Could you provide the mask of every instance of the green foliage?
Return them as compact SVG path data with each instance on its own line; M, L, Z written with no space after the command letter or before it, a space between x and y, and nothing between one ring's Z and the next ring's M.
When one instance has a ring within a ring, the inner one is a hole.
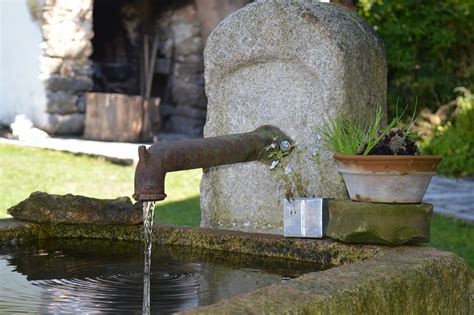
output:
M279 138L276 137L272 139L271 144L265 147L266 157L272 161L271 169L274 169L282 161L284 157L288 156L295 148L295 145L286 140L281 141Z
M464 95L458 97L456 101L458 106L453 120L449 121L445 124L436 126L433 135L431 139L426 139L422 146L425 153L439 155L443 156L443 160L438 167L438 172L452 176L465 176L474 175L474 96L466 90Z
M442 1L428 0L358 0L357 5L359 13L365 17L381 36L385 43L388 66L388 80L389 104L395 104L398 97L403 104L413 103L414 99L418 98L420 106L429 108L433 110L450 99L453 89L459 86L470 88L474 87L474 0L446 0ZM395 109L392 105L388 110L392 115Z
M398 115L386 126L382 128L383 112L382 107L378 107L375 116L370 119L368 124L365 125L360 122L347 117L343 117L339 116L335 118L327 116L323 119L323 126L316 131L322 135L322 146L329 151L335 153L353 155L357 154L368 155L371 150L380 142L391 129L399 124L400 118Z

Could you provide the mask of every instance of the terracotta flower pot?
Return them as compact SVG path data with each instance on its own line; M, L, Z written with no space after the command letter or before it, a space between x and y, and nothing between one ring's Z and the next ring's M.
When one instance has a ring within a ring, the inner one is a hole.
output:
M424 195L433 175L435 175L436 166L443 159L439 156L426 156L372 155L368 156L335 154L335 158L338 166L339 171L343 177L350 199L358 201L389 203L420 203Z

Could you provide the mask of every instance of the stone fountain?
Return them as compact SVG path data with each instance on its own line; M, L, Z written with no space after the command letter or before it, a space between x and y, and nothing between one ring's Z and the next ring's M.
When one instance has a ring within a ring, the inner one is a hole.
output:
M290 160L293 170L299 174L305 195L341 199L347 199L346 192L331 155L321 148L317 127L321 125L323 115L350 115L361 120L374 111L377 105L386 106L386 69L383 44L368 24L354 12L338 6L307 0L263 0L249 5L225 19L210 36L205 51L206 92L209 100L205 139L183 145L159 145L140 149L140 162L137 168L136 198L140 200L162 200L165 196L162 186L166 172L195 167L206 167L201 184L201 228L154 226L155 243L280 258L290 261L306 261L328 270L309 273L286 283L271 285L212 305L191 310L194 314L259 313L453 313L466 314L470 313L470 286L472 282L472 272L462 259L453 254L422 246L406 246L392 247L376 245L346 244L327 239L291 239L281 236L283 228L283 202L285 193L268 164L261 163L260 150L271 142L272 135L258 133L261 126L272 125L272 132L289 137L297 147ZM5 220L0 222L0 244L43 238L85 238L142 240L141 225L53 224ZM170 167L148 165L150 161L168 161ZM332 206L339 210L348 206L342 201L335 201ZM143 176L151 171L160 176L158 181ZM427 216L432 215L430 206L419 205ZM220 159L213 156L221 148L228 150ZM246 141L252 142L252 150L243 153ZM333 211L344 220L344 212ZM206 142L213 145L210 151L206 151ZM179 154L185 154L183 160L177 161ZM199 163L190 159L195 154Z

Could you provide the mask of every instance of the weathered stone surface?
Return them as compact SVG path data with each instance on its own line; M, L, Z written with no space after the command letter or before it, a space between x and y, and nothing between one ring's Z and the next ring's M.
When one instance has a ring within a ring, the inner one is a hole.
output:
M54 113L63 115L66 114L70 114L80 112L81 110L78 104L78 96L73 94L68 93L61 91L56 92L46 92L47 104L47 113Z
M463 260L451 253L439 251L433 248L413 247L404 247L374 258L315 273L310 273L291 281L287 284L273 285L244 294L229 300L222 301L213 305L189 311L187 314L380 314L470 314L469 293L469 284L472 278L472 272Z
M60 73L61 65L62 67L63 60L62 58L58 58L46 56L40 56L40 65L41 75L43 79L47 79L52 74L56 74Z
M383 45L370 26L354 12L339 6L307 0L267 0L253 3L226 18L210 36L205 51L205 74L208 103L208 114L204 133L206 137L252 131L263 125L269 124L278 127L296 142L297 148L290 161L294 171L300 175L307 196L319 196L337 198L346 198L346 191L331 154L321 148L317 129L322 123L325 112L333 116L348 115L366 118L378 105L385 106L386 96L386 68ZM202 226L275 233L282 233L283 227L282 203L285 193L274 178L281 173L270 171L268 166L257 162L210 168L203 177L201 189Z
M199 118L199 126L195 126L193 119L203 115L192 110L196 107L205 111L207 102L205 95L203 73L204 69L203 60L203 40L201 34L202 26L198 18L195 3L191 1L172 7L166 8L157 19L157 31L160 35L160 47L159 55L166 56L163 65L158 64L159 72L167 75L170 83L170 89L163 99L163 103L171 106L164 105L161 111L165 120L163 131L170 133L185 133L190 137L201 136L204 123L204 119ZM183 114L182 109L187 109L190 113ZM193 118L190 120L184 119L184 117ZM174 109L179 106L179 110Z
M65 91L73 93L84 92L92 89L93 82L91 78L86 76L78 77L64 77L60 75L51 75L51 77L46 81L46 85L49 90L54 91Z
M71 115L49 114L48 117L48 124L42 128L51 134L61 135L64 134L82 134L84 130L85 120L85 114L79 113L69 114Z
M197 9L197 13L201 23L202 31L202 35L205 41L211 32L218 24L221 21L228 15L252 1L250 0L234 0L230 1L212 0L194 0Z
M92 44L89 38L84 38L78 41L74 41L66 40L63 38L59 38L55 39L50 39L44 43L46 55L53 57L66 58L84 58L90 56L92 53Z
M205 307L192 310L188 313L205 314L351 314L472 314L472 306L469 301L469 296L473 293L471 285L473 278L472 272L462 259L453 254L422 246L410 246L392 247L372 245L345 244L330 240L290 239L275 235L253 234L230 231L163 226L155 226L155 242L167 245L175 245L194 248L285 258L292 260L303 260L313 262L328 270L308 274L283 284L273 285ZM0 220L0 242L13 244L18 241L29 241L39 238L84 238L134 240L142 240L142 226L47 224L41 224L8 220Z
M187 134L193 136L198 136L202 135L203 129L203 119L194 119L186 117L180 116L173 116L167 121L166 129L175 131L181 133Z
M206 117L206 111L201 109L188 106L178 106L176 107L168 105L164 105L160 107L160 113L165 117L169 116L173 116L175 115L189 118L194 119L205 121Z
M44 39L43 46L45 56L74 59L79 58L88 58L92 52L92 45L91 40L94 34L93 29L92 18L93 0L67 1L55 1L47 0L43 9L43 15L42 32Z
M182 78L176 77L171 88L173 102L177 105L182 105L196 107L203 107L201 105L206 98L205 97L204 85L199 82L202 77L203 76L195 75L190 78Z
M432 204L385 204L379 203L357 202L349 200L329 200L329 221L328 225L327 236L340 241L352 243L378 244L399 245L407 243L430 242L430 224L433 208Z
M127 196L111 200L90 198L82 196L78 196L69 194L65 195L53 195L42 192L34 192L28 198L16 205L8 209L7 212L16 219L44 223L88 224L100 224L104 225L113 224L125 225L130 224L140 224L143 222L142 211L140 207L135 207Z
M197 37L193 38L187 39L181 42L180 45L176 45L176 51L178 54L186 56L187 55L196 54L202 52L203 48L203 42L201 38Z

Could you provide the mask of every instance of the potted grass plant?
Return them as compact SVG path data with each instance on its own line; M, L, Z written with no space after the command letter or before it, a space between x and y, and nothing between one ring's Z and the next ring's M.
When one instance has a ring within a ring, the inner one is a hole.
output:
M416 119L412 116L411 122L402 127L402 114L383 126L383 108L378 107L375 116L371 118L367 124L347 118L325 118L323 126L319 131L322 137L322 145L328 150L333 152L339 171L343 178L351 200L359 201L389 203L420 203L424 195L438 164L443 159L439 156L432 156L420 155L410 130Z

